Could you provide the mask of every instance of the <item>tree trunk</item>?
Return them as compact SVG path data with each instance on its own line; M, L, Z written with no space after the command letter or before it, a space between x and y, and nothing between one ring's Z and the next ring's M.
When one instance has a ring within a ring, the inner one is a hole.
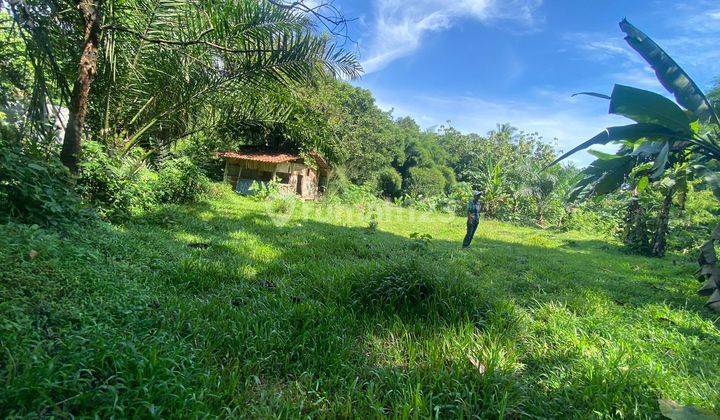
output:
M706 306L715 311L720 313L720 271L717 264L717 256L715 248L716 241L720 241L720 223L715 228L710 238L700 249L700 254L698 260L700 267L697 273L699 280L704 282L697 294L703 296L709 296Z
M666 237L668 229L670 211L672 204L672 200L675 192L674 188L670 188L666 193L663 203L658 216L658 225L653 237L652 250L652 255L658 257L663 257L666 249Z
M102 0L77 0L77 6L83 18L84 24L84 39L82 53L79 60L78 75L73 88L69 110L69 116L60 157L63 164L69 168L72 173L77 173L84 124L88 106L90 87L97 71L98 54L101 25L100 9Z
M645 254L649 251L649 246L646 228L646 224L644 216L644 212L641 205L637 190L634 190L632 198L625 219L626 224L625 231L625 237L624 241L625 245L637 252Z
M541 204L537 206L537 211L536 220L538 225L542 227L546 226L545 225L544 212L544 208Z

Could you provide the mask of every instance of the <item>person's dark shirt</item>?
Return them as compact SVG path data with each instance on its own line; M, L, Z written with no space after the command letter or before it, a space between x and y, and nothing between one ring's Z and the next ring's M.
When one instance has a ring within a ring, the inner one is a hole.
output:
M476 200L472 199L468 202L467 207L467 213L472 215L476 222L479 218L480 205L479 201L474 201Z

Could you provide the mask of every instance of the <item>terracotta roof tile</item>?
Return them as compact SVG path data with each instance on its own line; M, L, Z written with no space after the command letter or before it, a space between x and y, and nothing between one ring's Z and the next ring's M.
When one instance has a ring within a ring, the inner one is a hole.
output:
M267 163L282 163L295 161L301 159L300 156L284 153L262 152L236 152L229 151L218 153L219 157L231 158L245 160L255 161Z

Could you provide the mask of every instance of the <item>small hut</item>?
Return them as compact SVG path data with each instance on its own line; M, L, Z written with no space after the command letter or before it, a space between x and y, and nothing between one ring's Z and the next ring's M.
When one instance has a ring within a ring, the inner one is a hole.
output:
M254 182L261 183L267 183L275 179L278 183L282 192L295 194L305 199L316 199L325 190L329 176L331 172L331 167L326 160L313 151L307 155L310 162L298 155L274 151L255 149L247 149L238 152L230 151L218 153L219 157L225 158L224 181L230 183L236 192L243 194L251 194L250 187Z

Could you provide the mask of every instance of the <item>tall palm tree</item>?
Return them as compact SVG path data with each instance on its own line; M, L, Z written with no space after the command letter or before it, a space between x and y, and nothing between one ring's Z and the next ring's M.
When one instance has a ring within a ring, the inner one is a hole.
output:
M261 89L271 83L289 84L314 80L319 75L354 77L360 74L361 68L355 56L336 45L331 36L320 33L303 1L287 4L268 1L240 0L229 2L214 0L18 0L11 3L12 15L36 53L33 58L54 77L59 96L69 107L70 114L60 159L73 171L77 171L79 151L88 113L103 115L104 129L109 130L112 121L123 132L127 143L132 145L152 128L157 136L168 138L181 134L191 114L211 102L213 96L245 89ZM55 39L68 32L80 45L69 61L67 51L55 51L42 46ZM91 88L101 81L101 95L93 95ZM60 10L77 10L77 14L67 13L59 14ZM74 80L72 90L67 80Z

